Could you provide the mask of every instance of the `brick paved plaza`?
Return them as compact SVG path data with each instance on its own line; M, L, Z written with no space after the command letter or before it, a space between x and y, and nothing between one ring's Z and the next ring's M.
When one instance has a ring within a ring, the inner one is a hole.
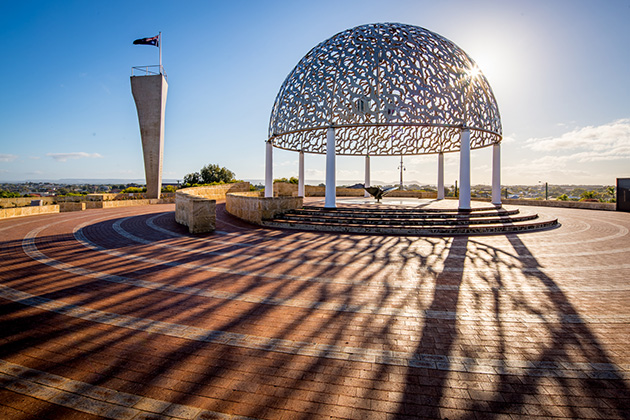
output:
M174 204L34 216L0 220L0 419L244 419L393 419L630 418L630 213L550 208L526 208L560 220L560 228L540 232L494 236L420 237L348 235L255 228L233 218L218 206L217 233L193 236L174 222Z

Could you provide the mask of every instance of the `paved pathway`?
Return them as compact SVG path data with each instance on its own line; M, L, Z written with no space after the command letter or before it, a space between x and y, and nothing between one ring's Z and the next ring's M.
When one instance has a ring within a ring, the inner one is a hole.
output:
M0 419L226 419L395 419L630 418L630 213L548 208L527 208L547 217L559 217L561 228L518 235L438 238L389 237L272 230L248 226L218 209L217 233L193 236L174 222L173 204L34 216L0 221Z

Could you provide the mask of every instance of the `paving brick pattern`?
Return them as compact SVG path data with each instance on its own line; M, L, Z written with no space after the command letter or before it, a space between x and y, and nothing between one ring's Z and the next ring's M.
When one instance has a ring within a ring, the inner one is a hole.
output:
M276 230L251 226L227 215L219 203L216 233L194 236L175 223L173 204L34 216L0 221L0 419L403 419L630 418L630 213L552 208L532 208L543 217L558 218L562 227L548 231L494 236L430 237L376 236Z

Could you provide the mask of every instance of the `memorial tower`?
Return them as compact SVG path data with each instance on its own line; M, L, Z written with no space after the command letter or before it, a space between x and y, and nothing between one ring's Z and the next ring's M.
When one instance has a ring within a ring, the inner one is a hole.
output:
M162 55L161 50L162 42L161 32L156 37L138 39L133 43L139 45L151 45L159 47L159 65L132 67L131 84L132 93L137 109L143 152L147 192L147 198L160 198L162 181L162 173L164 142L164 126L165 110L168 86L167 78L162 65Z

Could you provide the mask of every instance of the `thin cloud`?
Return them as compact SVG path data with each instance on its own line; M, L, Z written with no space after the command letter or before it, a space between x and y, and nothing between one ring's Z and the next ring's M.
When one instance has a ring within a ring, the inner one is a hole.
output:
M549 152L565 150L578 150L582 149L586 153L592 153L591 160L606 160L609 158L626 158L630 157L630 119L621 119L610 123L598 126L589 126L572 130L558 137L534 138L529 139L525 142L525 146L536 151L545 151Z
M0 162L10 162L15 160L19 157L17 155L9 154L0 154Z
M64 162L70 159L93 158L102 158L103 156L98 153L75 152L73 153L48 153L45 155L51 157L55 160L60 162Z

